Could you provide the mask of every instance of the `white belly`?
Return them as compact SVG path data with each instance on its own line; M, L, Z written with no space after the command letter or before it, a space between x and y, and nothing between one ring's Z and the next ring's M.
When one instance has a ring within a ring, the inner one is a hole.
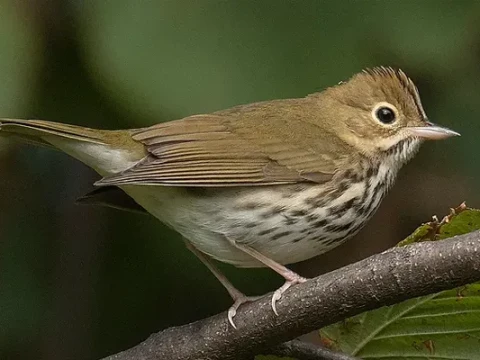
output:
M375 186L382 186L379 181L363 181L351 184L345 191L330 196L330 201L326 201L325 189L320 185L294 185L290 194L280 193L277 187L237 188L188 190L183 188L140 186L124 186L124 190L150 213L173 228L191 242L198 249L216 259L242 267L262 267L260 263L230 244L229 239L249 245L268 257L282 264L295 263L321 254L339 245L359 231L378 206L386 190L374 191ZM309 204L309 210L305 212L305 204ZM212 191L217 191L213 198ZM343 203L349 205L342 208ZM297 191L302 187L304 191Z

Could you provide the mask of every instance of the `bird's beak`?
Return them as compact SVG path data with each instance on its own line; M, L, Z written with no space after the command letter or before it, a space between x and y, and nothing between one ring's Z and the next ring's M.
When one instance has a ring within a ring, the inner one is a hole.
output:
M454 131L444 127L438 126L432 123L427 122L427 126L417 127L408 127L409 132L413 136L421 138L428 140L439 140L448 138L454 136L460 136L460 134Z

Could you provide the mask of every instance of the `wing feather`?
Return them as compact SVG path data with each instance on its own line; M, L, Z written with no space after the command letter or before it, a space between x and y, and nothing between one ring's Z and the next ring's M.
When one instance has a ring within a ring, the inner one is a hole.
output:
M319 153L313 149L306 147L301 141L295 146L283 136L274 136L268 132L259 137L233 123L234 120L227 115L197 115L183 119L160 124L133 132L133 139L144 144L148 153L144 159L128 170L105 178L99 181L97 185L115 185L140 184L179 186L236 186L284 184L302 182L326 182L332 178L336 170L334 153Z

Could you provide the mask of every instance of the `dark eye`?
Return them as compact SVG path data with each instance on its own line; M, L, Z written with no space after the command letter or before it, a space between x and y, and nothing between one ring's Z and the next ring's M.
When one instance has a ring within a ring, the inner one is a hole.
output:
M391 108L387 107L381 107L377 109L375 114L378 120L384 124L389 124L393 123L396 119L396 117L395 113Z

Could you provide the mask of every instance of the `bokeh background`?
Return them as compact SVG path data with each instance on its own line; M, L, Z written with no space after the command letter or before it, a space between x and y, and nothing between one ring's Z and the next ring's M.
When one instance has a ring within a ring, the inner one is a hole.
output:
M403 68L417 83L430 119L459 131L463 137L425 145L413 162L402 171L397 184L373 220L358 236L327 255L293 266L301 275L312 276L380 251L398 242L434 214L441 216L465 200L471 207L480 207L478 190L480 118L480 1L453 0L389 1L238 1L16 0L0 0L0 116L44 119L101 128L139 127L244 103L277 98L301 97L343 80L365 67L385 64ZM184 324L224 310L232 303L226 292L201 263L187 251L179 237L152 217L109 209L74 205L76 198L91 190L97 175L83 165L61 153L0 139L0 359L96 359L132 346L153 333L169 326ZM239 269L221 265L233 282L248 294L260 294L277 288L282 280L267 270Z

